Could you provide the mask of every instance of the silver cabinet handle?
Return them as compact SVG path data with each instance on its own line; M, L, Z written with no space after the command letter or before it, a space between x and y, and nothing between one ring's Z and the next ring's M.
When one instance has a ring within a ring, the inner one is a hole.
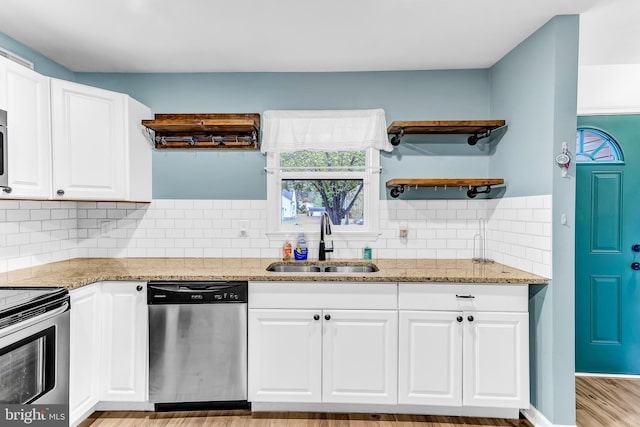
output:
M4 186L2 191L7 194L10 194L12 192L12 188L7 186L5 188Z
M58 190L57 191L57 195L60 196L64 196L65 193L64 190L60 189Z
M456 298L465 299L474 299L475 297L476 296L470 295L460 295L456 294Z
M35 316L24 321L16 323L3 329L0 333L0 338L7 336L14 332L31 326L37 323L39 323L59 315L63 313L69 309L69 302L65 301L62 305L54 310Z

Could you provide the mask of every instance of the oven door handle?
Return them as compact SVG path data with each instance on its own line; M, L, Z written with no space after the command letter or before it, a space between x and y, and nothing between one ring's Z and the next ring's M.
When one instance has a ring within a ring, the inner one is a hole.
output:
M65 301L61 306L53 310L31 318L26 320L22 322L17 323L0 330L0 338L3 338L11 334L23 329L57 316L63 313L68 310L69 306L69 302Z

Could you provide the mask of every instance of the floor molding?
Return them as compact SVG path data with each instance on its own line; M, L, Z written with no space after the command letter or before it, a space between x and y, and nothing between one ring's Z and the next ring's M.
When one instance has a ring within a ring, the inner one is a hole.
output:
M576 424L570 425L566 425L554 424L549 421L544 414L543 414L532 405L531 405L529 409L521 410L521 413L536 427L576 427Z
M609 377L613 378L632 379L636 379L636 380L640 379L640 375L628 374L620 374L598 373L592 373L580 372L576 372L575 375L576 377L580 376L587 377Z

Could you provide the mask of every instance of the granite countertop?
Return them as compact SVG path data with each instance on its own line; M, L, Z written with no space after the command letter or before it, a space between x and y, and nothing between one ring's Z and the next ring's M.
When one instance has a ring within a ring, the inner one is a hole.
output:
M278 259L199 258L79 258L3 273L0 277L0 286L63 286L71 290L94 282L110 280L243 280L266 281L334 281L383 282L450 282L479 283L530 284L547 284L549 279L497 263L477 263L470 260L398 259L377 259L371 260L380 270L372 273L288 273L270 272L265 269ZM363 264L363 260L348 260L336 259L323 262L330 264L354 265ZM291 261L298 264L305 262Z

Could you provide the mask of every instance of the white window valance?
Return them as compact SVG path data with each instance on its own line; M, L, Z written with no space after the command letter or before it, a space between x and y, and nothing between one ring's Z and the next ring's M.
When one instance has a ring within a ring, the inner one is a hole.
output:
M317 151L358 151L370 148L387 151L392 151L393 147L390 143L387 135L385 113L383 109L372 109L368 110L268 110L263 113L263 136L260 150L264 153L268 152Z

